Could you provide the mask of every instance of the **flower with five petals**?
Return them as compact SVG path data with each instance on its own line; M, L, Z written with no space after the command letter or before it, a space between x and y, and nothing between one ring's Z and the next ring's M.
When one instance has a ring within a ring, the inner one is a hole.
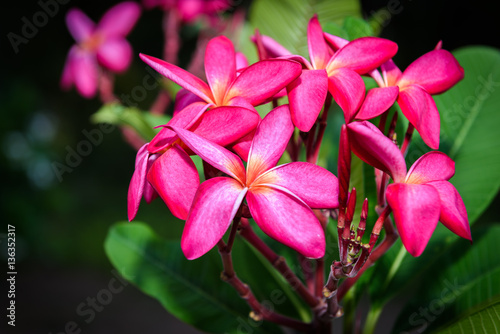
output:
M233 153L187 130L175 127L171 127L185 144L206 162L229 176L211 178L201 184L195 196L184 230L181 242L181 248L188 259L198 258L210 250L223 236L245 198L252 216L259 227L269 236L311 258L323 257L325 250L325 239L323 227L310 208L335 208L338 204L338 180L331 172L313 164L298 161L274 167L283 153L294 130L288 105L283 105L270 112L259 124L252 141L246 170L240 159Z
M99 83L99 65L113 72L122 72L129 67L132 57L132 48L125 38L132 29L139 17L141 11L139 5L134 2L123 2L116 5L107 11L97 25L93 22L79 9L71 9L66 16L67 25L71 34L77 42L70 50L62 73L61 85L64 89L68 89L74 84L81 95L87 98L94 97Z
M389 174L395 182L388 185L386 192L386 199L393 212L395 222L405 248L414 256L419 256L424 250L431 236L439 221L454 233L465 239L472 240L466 209L464 204L456 188L448 181L455 173L454 162L444 153L433 151L426 153L415 162L407 173L404 158L400 150L390 139L383 135L377 127L366 121L348 124L350 146L352 150L356 155L369 164Z

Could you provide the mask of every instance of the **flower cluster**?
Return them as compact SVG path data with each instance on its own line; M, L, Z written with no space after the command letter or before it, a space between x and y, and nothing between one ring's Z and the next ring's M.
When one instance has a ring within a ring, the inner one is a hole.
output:
M404 157L414 128L430 148L439 149L439 114L432 96L446 91L463 78L463 70L451 53L438 47L418 59L402 72L392 61L398 46L392 41L375 37L365 37L350 41L324 33L316 16L309 21L307 37L310 61L300 56L292 54L271 38L257 33L252 38L258 49L260 61L251 65L236 52L231 41L223 36L211 39L206 48L204 61L206 82L175 65L141 53L141 59L162 75L183 87L177 97L173 117L152 140L139 150L128 194L128 218L134 219L143 196L149 202L159 195L175 216L186 221L181 246L188 260L200 257L212 248L221 239L235 217L251 217L267 235L311 258L323 257L325 250L324 226L315 215L315 209L345 209L348 197L349 169L346 160L339 157L339 179L327 170L315 164L331 99L342 109L347 127L343 140L346 147L376 169L379 197L378 208L391 210L403 244L412 255L417 256L422 253L439 220L458 236L471 239L466 210L459 194L448 180L454 175L454 163L444 153L433 151L422 156L407 173ZM384 135L390 108L396 101L410 125L404 142L399 148L394 137L394 125ZM189 155L199 155L204 162L206 180L200 184L198 172ZM275 108L261 119L254 107L273 101ZM299 154L291 154L300 147L302 139L305 145L308 163L298 161ZM361 75L372 77L379 86L367 91ZM286 149L291 155L292 163L276 166ZM377 127L368 121L379 116L381 124ZM288 97L289 104L277 106L284 96Z

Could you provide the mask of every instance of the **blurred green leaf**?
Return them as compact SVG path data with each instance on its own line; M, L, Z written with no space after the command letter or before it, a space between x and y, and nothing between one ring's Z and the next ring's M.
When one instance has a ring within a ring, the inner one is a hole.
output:
M323 25L329 22L334 22L341 25L347 16L361 17L360 4L358 1L346 0L278 0L274 1L264 0L257 0L252 3L250 11L250 21L254 28L258 28L262 34L272 37L286 48L293 54L301 55L308 58L307 41L307 26L310 19L316 14Z
M358 38L369 36L374 36L375 34L372 28L368 22L361 18L349 16L350 17L346 17L342 28L346 31L348 37L347 39L351 41Z
M467 242L462 239L458 239L443 249L438 254L434 253L432 258L427 260L425 264L416 257L413 262L418 262L424 270L417 275L408 278L405 285L407 291L410 286L414 293L410 300L397 320L396 327L397 331L420 329L420 331L436 328L461 315L470 309L489 301L493 298L500 296L500 263L496 249L500 235L500 224L495 224L485 228L478 228L473 230L474 246L467 246Z
M96 113L91 116L92 123L108 123L123 126L130 126L144 139L149 142L156 134L158 131L153 128L156 126L166 124L170 119L170 117L166 115L154 115L148 112L143 112L136 108L132 107L126 107L117 103L103 105Z
M250 308L229 285L220 279L222 268L220 257L215 249L205 255L200 259L189 261L183 255L178 241L167 241L159 237L144 223L120 223L112 226L105 243L105 249L109 259L122 275L136 285L145 293L157 299L173 315L201 330L212 333L239 333L244 330L254 333L280 333L280 328L268 323L256 323L249 320ZM257 298L265 305L291 316L309 316L301 311L296 311L301 307L290 288L279 282L283 278L277 277L272 273L274 269L264 264L265 260L256 256L243 240L237 239L234 246L234 265L239 278L250 284Z
M440 333L444 334L447 333L451 334L454 333L475 333L479 334L498 333L498 329L500 328L500 300L495 301L497 302L490 303L470 314L462 317L454 323L433 333L439 334Z

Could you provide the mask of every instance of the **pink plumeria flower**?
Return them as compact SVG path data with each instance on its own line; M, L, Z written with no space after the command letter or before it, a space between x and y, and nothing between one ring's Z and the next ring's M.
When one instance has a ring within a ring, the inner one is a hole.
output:
M180 219L186 219L199 183L198 171L189 156L193 152L179 141L177 134L168 128L164 128L151 142L143 146L137 153L135 169L129 186L128 197L128 215L129 221L134 220L143 196L149 204L153 198L153 194L158 194L163 200L174 216ZM164 127L175 127L189 130L211 141L223 146L230 145L254 130L261 119L258 114L248 109L235 107L221 107L206 111L209 105L203 102L194 102L175 115ZM152 153L150 147L152 143L162 148Z
M443 93L452 87L464 77L464 71L455 58L450 52L442 49L436 49L425 54L416 60L403 72L390 60L381 66L382 75L375 69L371 74L380 87L370 90L356 118L362 120L374 118L390 108L396 99L402 112L419 133L426 144L433 149L439 149L440 117L436 105L431 95Z
M320 24L316 15L309 22L307 34L309 54L311 62L304 58L299 56L290 55L290 52L269 37L263 35L262 42L267 54L271 56L280 56L280 58L293 59L300 62L304 68L300 77L287 86L293 123L302 131L308 132L315 122L324 104L328 91L343 110L347 123L358 110L365 96L365 88L364 83L360 75L370 72L394 56L397 51L397 44L385 39L373 37L366 37L355 40L345 45L333 54L331 49L326 42Z
M141 59L161 74L173 81L200 98L203 102L198 105L198 110L208 107L213 108L227 106L255 111L254 107L266 102L283 88L300 75L302 66L296 62L288 60L268 60L259 62L247 67L241 73L237 74L237 57L232 42L223 35L210 40L207 46L205 54L205 70L208 84L190 73L174 65L153 57L141 54ZM247 137L240 142L231 147L246 160L250 141ZM152 154L163 149L161 144L163 132L169 133L169 129L164 129L159 134L156 141L152 141L148 148Z
M108 69L113 72L122 72L127 69L130 64L132 56L132 48L125 38L132 29L141 14L140 6L134 2L122 2L107 11L97 25L93 22L79 9L71 9L66 16L66 22L70 32L77 43L70 50L64 68L61 80L61 85L64 89L68 89L74 84L81 95L87 98L94 97L98 87L100 66Z
M393 212L395 222L403 243L405 247L411 255L417 256L421 255L439 221L454 233L465 239L472 240L466 209L462 199L453 185L448 181L455 173L454 162L444 153L433 151L426 153L415 162L407 173L404 157L398 148L390 139L383 135L377 127L366 121L348 124L350 146L352 150L356 155L369 164L389 174L395 182L388 185L386 192L386 199Z
M210 250L223 236L245 198L252 216L258 225L267 235L309 257L314 258L323 257L325 250L325 239L323 227L310 208L334 208L338 206L338 182L336 177L327 170L313 164L302 162L297 162L276 166L294 130L288 105L284 105L274 109L260 123L253 139L246 169L238 156L220 146L184 129L172 127L182 140L187 145L206 162L229 176L227 177L216 177L203 182L196 193L184 230L181 242L181 248L188 259L198 258Z
M228 0L143 0L144 8L150 9L154 7L160 7L164 10L176 10L179 14L182 20L186 22L191 22L203 15L204 15L210 18L215 17L219 13L229 8L232 3Z

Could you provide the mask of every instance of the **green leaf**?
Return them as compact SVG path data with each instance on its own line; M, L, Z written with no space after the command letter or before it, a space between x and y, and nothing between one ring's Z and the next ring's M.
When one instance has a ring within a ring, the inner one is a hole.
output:
M91 116L92 123L108 123L123 126L130 126L144 139L149 142L154 137L157 132L154 128L156 126L166 124L170 119L170 117L165 115L154 115L147 112L143 112L136 108L132 107L126 107L118 103L104 104L96 113Z
M159 237L144 223L120 223L112 226L105 243L105 249L109 259L122 275L139 287L144 293L155 298L173 315L205 332L214 333L239 333L243 331L255 333L280 333L280 328L270 323L259 323L249 320L250 308L231 286L220 279L222 268L220 257L215 249L211 251L199 259L191 261L186 260L182 252L178 241L167 241ZM299 301L290 287L283 283L283 278L274 276L273 269L265 265L265 260L256 255L242 240L236 239L233 250L235 270L242 281L248 283L255 295L263 305L292 317L308 318L306 307Z
M441 116L441 128L440 151L448 154L455 162L456 174L450 181L455 186L462 197L468 212L469 221L473 223L488 206L496 195L500 187L500 150L496 147L500 141L500 132L498 128L500 121L500 51L492 48L478 46L459 49L453 53L465 71L465 78L449 91L434 98ZM429 149L419 140L415 140L408 155L411 163Z
M250 21L254 28L258 28L262 34L272 37L292 53L304 56L308 58L307 41L307 26L310 19L317 13L321 24L325 24L328 22L334 22L340 25L347 16L361 17L360 4L358 1L346 0L278 0L274 1L264 0L257 0L252 3L250 10Z
M471 247L466 241L457 238L455 242L451 243L424 263L417 258L412 262L418 262L424 269L420 274L408 278L404 290L407 295L409 290L415 292L399 317L396 326L397 331L405 330L424 329L436 328L475 307L489 301L493 298L500 297L500 262L498 258L497 246L500 235L500 224L495 224L487 228L479 228L473 229L474 243Z
M432 333L441 334L466 333L488 334L491 333L500 333L500 300L496 300L495 302L487 304L469 315L463 317L452 324Z
M375 35L373 30L369 23L364 20L360 18L350 16L346 18L344 22L343 27L346 32L348 37L347 39L351 41L358 38L369 36L373 36Z

